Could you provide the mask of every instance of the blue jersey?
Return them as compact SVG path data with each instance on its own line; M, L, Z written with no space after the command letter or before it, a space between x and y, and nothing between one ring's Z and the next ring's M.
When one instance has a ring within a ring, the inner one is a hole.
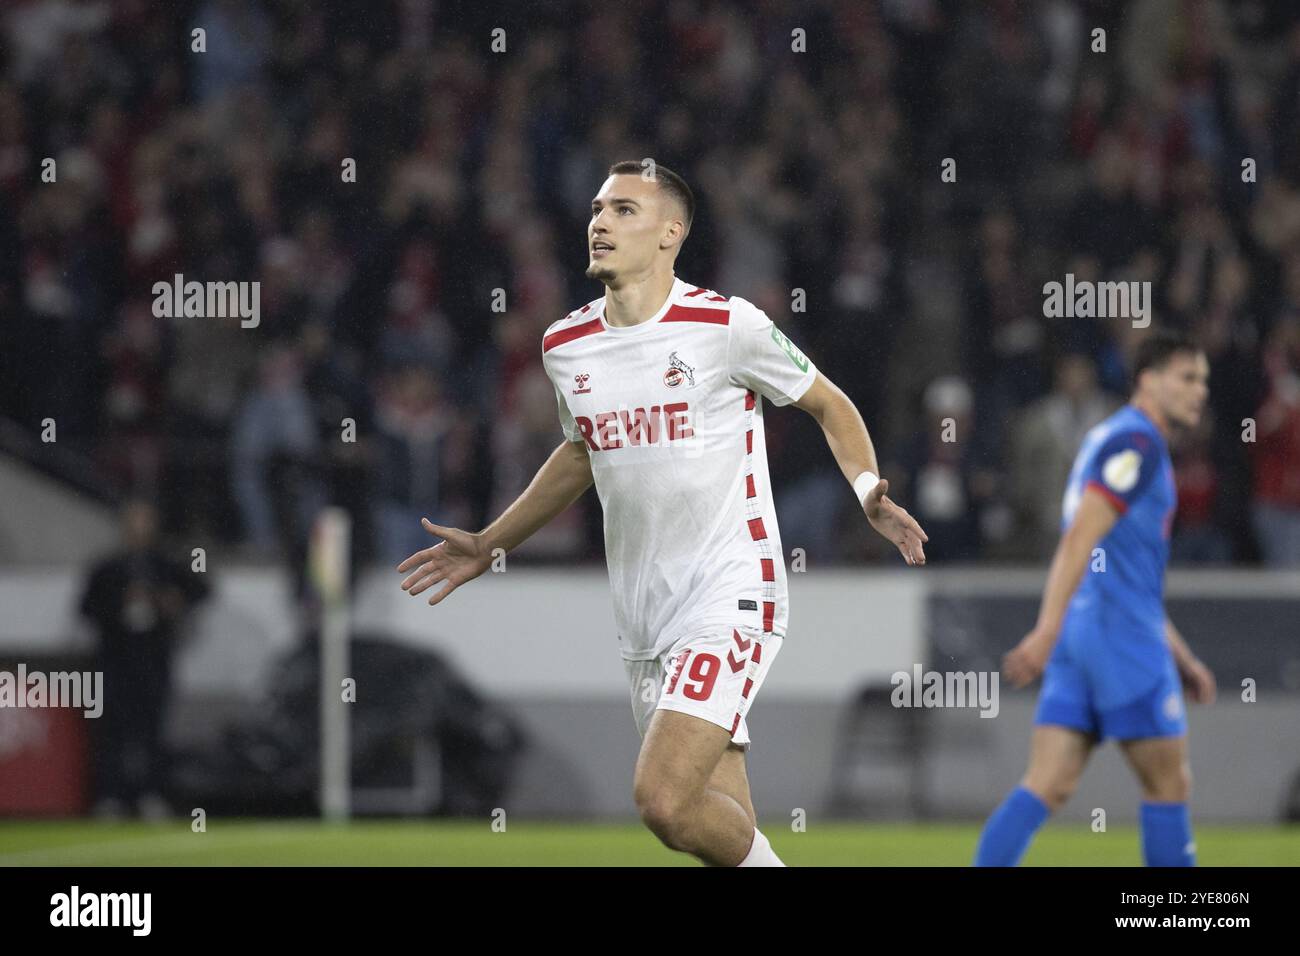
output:
M1166 672L1171 656L1165 637L1164 582L1176 496L1172 465L1165 440L1150 418L1130 404L1089 430L1074 463L1064 495L1062 530L1072 522L1082 494L1090 486L1105 496L1121 514L1108 534L1100 541L1068 607L1059 640L1063 652L1076 660L1088 660L1095 676L1092 691L1097 708L1119 707L1150 691Z

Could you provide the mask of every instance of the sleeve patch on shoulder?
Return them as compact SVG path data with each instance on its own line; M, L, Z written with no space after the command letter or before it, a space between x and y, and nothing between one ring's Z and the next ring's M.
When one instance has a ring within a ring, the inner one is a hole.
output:
M1136 486L1141 471L1142 457L1136 450L1126 449L1109 457L1103 465L1102 476L1106 485L1114 491L1120 493L1128 492Z
M772 323L771 334L773 339L800 371L807 372L809 365L809 361L802 351Z

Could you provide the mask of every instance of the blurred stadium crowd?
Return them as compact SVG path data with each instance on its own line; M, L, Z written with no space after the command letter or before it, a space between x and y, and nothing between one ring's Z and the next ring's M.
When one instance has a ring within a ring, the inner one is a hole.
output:
M477 529L513 500L562 437L539 349L544 328L603 291L583 275L588 204L612 161L650 156L685 175L700 205L676 272L688 281L755 301L859 404L893 492L927 527L933 561L1039 559L1053 547L1065 474L1084 431L1125 399L1127 359L1140 332L1124 320L1044 318L1043 283L1076 279L1152 281L1156 322L1192 330L1211 356L1211 416L1177 451L1180 502L1173 545L1176 561L1300 564L1300 7L1288 2L1189 0L994 2L891 0L450 3L425 0L319 3L296 0L14 0L0 18L0 412L34 437L52 417L61 449L83 455L85 482L157 499L166 529L268 555L295 549L315 508L330 499L353 509L363 556L391 562L428 543L418 517ZM770 464L787 544L827 561L887 560L850 514L855 506L814 421L786 410L768 416ZM261 281L261 321L155 318L151 286L178 273L194 281ZM536 559L597 559L601 553L599 503L591 496L520 549ZM43 158L57 158L58 183L39 182ZM191 29L206 29L206 53L191 52ZM956 158L957 182L941 181L943 158ZM341 181L343 159L356 159L356 183ZM795 29L806 31L808 53L791 52ZM1242 182L1244 157L1255 160L1258 182ZM790 312L794 289L805 291L807 311ZM1106 52L1092 52L1094 28L1105 30ZM1255 442L1241 440L1245 418L1255 419ZM500 26L507 51L489 46ZM350 417L358 440L340 438ZM950 417L957 441L940 439Z

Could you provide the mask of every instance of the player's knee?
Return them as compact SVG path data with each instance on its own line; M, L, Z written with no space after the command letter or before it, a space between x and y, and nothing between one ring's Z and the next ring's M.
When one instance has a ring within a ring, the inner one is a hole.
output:
M1028 776L1022 784L1042 800L1051 812L1058 812L1073 796L1078 786L1078 777L1071 775L1044 775L1040 776Z
M1186 802L1190 798L1192 779L1189 763L1184 761L1158 773L1151 775L1149 780L1144 781L1144 799L1157 802Z
M1077 788L1077 780L1071 779L1054 782L1048 789L1044 801L1054 814L1067 804L1074 794Z
M686 827L688 806L670 788L650 783L639 783L634 792L634 799L642 822L666 845L674 849L682 849L684 845L684 832Z

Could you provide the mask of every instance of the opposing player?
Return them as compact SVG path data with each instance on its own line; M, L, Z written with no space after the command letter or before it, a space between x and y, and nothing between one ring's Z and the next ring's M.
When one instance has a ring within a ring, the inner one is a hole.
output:
M1190 778L1181 679L1193 701L1212 703L1216 684L1210 671L1197 659L1163 611L1164 579L1176 494L1167 441L1172 430L1195 426L1207 401L1207 357L1181 335L1154 331L1137 348L1131 402L1088 432L1076 458L1065 492L1061 538L1049 571L1036 626L1004 659L1004 674L1019 688L1043 674L1027 774L989 818L976 851L975 865L1014 865L1019 861L1038 827L1073 794L1094 745L1115 738L1141 786L1140 826L1144 861L1151 866L1192 866L1195 860L1189 810Z
M565 438L519 499L479 534L423 523L442 542L403 561L403 588L413 595L446 581L428 603L435 604L489 567L493 548L513 549L572 503L594 481L604 512L605 542L614 609L635 718L643 740L635 771L634 798L644 823L667 845L713 865L783 866L757 826L744 763L749 734L745 716L781 647L788 620L786 577L765 454L762 397L778 405L794 404L818 420L846 480L854 487L870 525L896 545L908 565L923 565L925 533L907 512L889 499L865 425L853 404L755 305L688 284L674 275L673 263L693 223L694 197L684 181L669 169L617 162L591 205L588 276L604 283L607 293L549 327L542 342L544 367L555 388Z

